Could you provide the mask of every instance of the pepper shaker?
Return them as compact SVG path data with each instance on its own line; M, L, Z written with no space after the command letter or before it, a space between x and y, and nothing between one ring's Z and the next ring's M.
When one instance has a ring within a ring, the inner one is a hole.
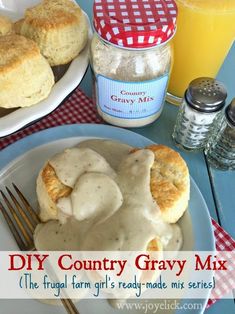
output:
M219 122L214 129L211 137L207 144L205 152L208 160L210 164L216 168L223 170L235 170L235 97L231 104L226 108L225 113L221 117Z
M225 86L220 82L214 79L205 77L206 78L199 78L192 81L185 93L185 96L181 105L177 116L175 128L172 136L177 146L189 151L199 150L205 148L206 143L211 131L213 123L218 116L225 104L225 101L227 97L227 92Z

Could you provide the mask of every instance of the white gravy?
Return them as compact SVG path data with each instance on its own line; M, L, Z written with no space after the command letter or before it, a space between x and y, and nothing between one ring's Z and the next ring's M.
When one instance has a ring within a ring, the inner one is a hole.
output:
M62 183L73 188L77 180L83 173L90 172L98 172L103 173L108 175L112 178L115 177L115 173L106 160L101 155L97 153L93 150L89 148L82 148L74 147L65 150L61 155L61 153L54 156L50 161L51 166L53 167L58 177Z
M57 205L61 211L71 217L64 223L53 220L38 226L35 233L35 245L38 250L78 250L113 251L117 250L130 251L141 251L146 249L150 241L156 238L160 239L165 250L178 251L182 244L182 234L178 225L170 225L162 221L160 211L151 194L150 187L150 170L154 161L154 154L149 150L140 150L130 154L131 147L117 142L100 140L89 140L79 144L79 145L53 157L50 163L54 168L59 179L65 184L73 188L72 194L67 198L61 199Z

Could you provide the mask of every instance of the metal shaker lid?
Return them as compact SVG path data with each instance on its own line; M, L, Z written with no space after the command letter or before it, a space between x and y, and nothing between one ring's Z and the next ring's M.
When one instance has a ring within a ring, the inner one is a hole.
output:
M235 98L234 98L231 103L226 109L226 116L229 122L234 126L235 126Z
M198 111L208 113L212 113L221 110L225 104L225 101L227 97L227 92L225 87L222 83L217 80L210 78L206 77L202 77L194 80L190 83L185 95L186 100L191 107Z

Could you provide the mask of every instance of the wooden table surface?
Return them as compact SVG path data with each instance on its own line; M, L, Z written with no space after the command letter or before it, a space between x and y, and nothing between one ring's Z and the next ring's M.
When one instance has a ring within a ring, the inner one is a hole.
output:
M235 238L235 171L230 171L224 172L216 170L208 166L205 156L202 152L194 153L189 153L180 151L180 152L187 162L191 174L198 186L206 202L212 217L231 235ZM177 150L172 141L171 136L173 129L178 108L167 103L166 102L162 115L156 122L149 126L142 128L136 128L131 130L138 133L150 139L172 147ZM228 103L235 95L235 44L234 44L217 78L226 84L228 91ZM221 300L210 308L206 310L206 314L230 314L235 312L235 304L233 299ZM89 97L91 95L91 91L92 83L90 70L89 69L81 84L81 87ZM89 16L91 19L92 13L92 0L78 0L78 2L83 9Z

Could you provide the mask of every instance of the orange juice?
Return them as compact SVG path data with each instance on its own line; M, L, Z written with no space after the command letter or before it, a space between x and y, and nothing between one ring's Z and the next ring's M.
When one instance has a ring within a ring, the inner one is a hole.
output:
M186 89L191 81L196 78L205 76L214 78L217 74L235 38L235 0L176 0L178 7L178 16L177 31L173 41L174 47L174 64L169 85L168 92L173 95L182 98Z

